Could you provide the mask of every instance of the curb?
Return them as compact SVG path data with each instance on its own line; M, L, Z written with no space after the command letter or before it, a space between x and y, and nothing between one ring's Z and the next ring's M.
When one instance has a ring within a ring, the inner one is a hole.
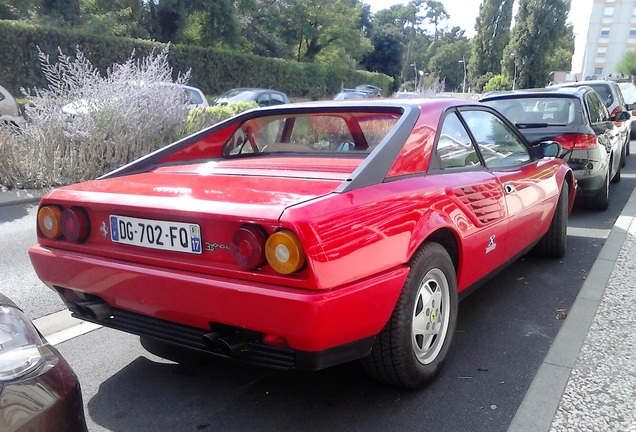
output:
M22 190L18 189L8 190L0 190L0 206L38 202L42 196L49 192L51 189L44 188L46 189L34 189Z
M624 242L630 225L636 214L636 188L621 212L590 271L565 320L545 358L529 387L509 427L507 432L524 432L549 431L569 379L596 313Z

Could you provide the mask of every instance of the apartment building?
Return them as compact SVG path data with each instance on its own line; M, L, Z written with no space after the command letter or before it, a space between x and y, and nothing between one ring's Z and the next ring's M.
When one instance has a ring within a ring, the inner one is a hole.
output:
M582 70L582 76L587 78L592 77L606 77L610 75L616 75L618 66L625 53L632 50L636 50L636 0L593 0Z

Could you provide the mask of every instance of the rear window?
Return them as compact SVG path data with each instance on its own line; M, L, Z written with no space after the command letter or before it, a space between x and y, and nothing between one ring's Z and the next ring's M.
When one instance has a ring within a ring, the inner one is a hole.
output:
M233 156L247 154L287 154L346 153L354 155L367 155L382 141L395 125L402 115L397 113L345 112L347 113L328 113L302 114L287 116L269 116L250 119L241 125L225 144L223 151L223 156Z
M614 97L612 93L609 85L603 84L591 84L590 86L598 93L608 109L614 102Z
M498 110L512 122L517 125L536 126L567 125L580 122L580 103L578 99L570 98L548 97L526 97L528 98L502 99L485 101L486 104Z

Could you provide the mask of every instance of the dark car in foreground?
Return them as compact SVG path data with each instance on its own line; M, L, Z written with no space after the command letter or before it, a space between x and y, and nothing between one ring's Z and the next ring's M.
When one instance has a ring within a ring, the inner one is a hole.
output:
M517 257L531 250L552 258L565 254L568 217L577 185L570 168L557 156L562 150L557 142L530 146L516 128L497 111L477 102L448 99L393 100L372 99L359 101L328 101L249 110L155 152L101 178L57 189L44 196L38 208L38 243L28 251L39 278L59 294L76 317L139 335L147 350L153 341L274 368L315 370L358 359L373 378L399 386L419 388L434 378L448 354L458 314L458 299Z
M599 95L590 87L584 86L575 88L549 88L521 90L506 92L497 92L482 97L482 102L498 110L517 126L523 135L533 144L551 140L559 142L566 153L562 156L572 169L578 181L578 195L589 208L603 210L607 208L609 203L610 183L621 181L621 157L623 146L623 138L614 122L621 122L629 114L619 109L614 115L610 115Z
M261 107L267 107L291 103L289 97L283 92L275 90L258 88L237 88L228 91L215 98L212 103L214 105L225 105L234 102L245 102L254 101Z
M79 432L87 430L80 387L77 377L59 352L44 339L23 312L9 299L0 293L0 432L15 432L22 431L37 432L42 431Z

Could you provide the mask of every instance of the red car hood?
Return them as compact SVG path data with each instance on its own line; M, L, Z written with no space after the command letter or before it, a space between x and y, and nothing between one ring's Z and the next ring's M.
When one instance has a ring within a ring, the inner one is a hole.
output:
M351 159L317 166L315 159L304 163L302 158L286 158L285 162L273 159L268 163L261 163L257 166L238 165L235 161L212 162L164 167L145 173L90 181L60 188L47 195L46 200L63 202L74 201L89 205L93 204L110 206L120 209L136 209L161 210L169 213L192 212L214 214L220 216L246 216L257 219L277 219L287 207L333 192L351 173L360 163L362 159Z

